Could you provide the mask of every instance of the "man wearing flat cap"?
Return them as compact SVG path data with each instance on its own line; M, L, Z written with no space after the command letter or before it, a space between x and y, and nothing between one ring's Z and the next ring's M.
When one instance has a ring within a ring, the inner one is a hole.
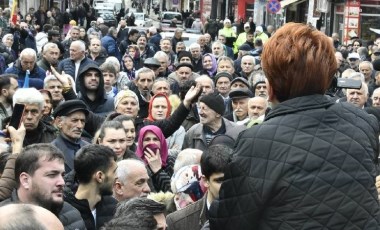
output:
M58 105L53 114L54 119L55 117L55 122L59 130L59 136L51 143L59 149L64 153L65 161L65 172L68 173L74 168L74 160L76 152L82 147L89 144L85 141L81 139L81 137L89 111L86 105L83 101L75 99L76 100L72 100L66 101Z
M231 99L233 112L225 117L229 120L234 122L239 125L246 125L249 121L250 120L248 114L248 103L249 99L253 97L253 93L248 89L237 89L230 91L229 96Z
M225 109L224 106L224 102L221 96L217 94L212 93L207 95L202 96L199 103L199 111L200 123L197 124L191 127L186 134L182 148L182 149L189 148L194 148L199 149L203 151L207 150L208 146L210 142L215 136L220 135L225 135L229 136L235 140L238 137L239 133L245 129L245 126L238 125L222 117Z

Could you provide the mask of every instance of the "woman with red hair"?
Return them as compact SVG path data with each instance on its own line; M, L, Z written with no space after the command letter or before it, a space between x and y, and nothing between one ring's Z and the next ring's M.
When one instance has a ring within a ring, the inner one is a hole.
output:
M152 97L149 103L148 115L147 120L152 121L163 120L169 118L171 114L171 104L168 98L165 94L159 93ZM166 138L167 144L168 142L169 155L175 156L176 157L181 150L185 135L185 130L183 126L179 126L181 127L170 136L171 137Z
M235 147L233 160L225 170L224 180L219 193L219 199L213 202L209 211L210 229L237 229L242 230L259 229L379 229L380 210L375 182L379 149L379 124L376 118L369 115L363 110L348 103L339 103L324 94L329 87L337 68L334 46L326 35L310 26L296 23L288 23L278 30L265 44L262 55L261 63L267 79L268 99L272 104L272 109L266 116L264 122L241 133Z

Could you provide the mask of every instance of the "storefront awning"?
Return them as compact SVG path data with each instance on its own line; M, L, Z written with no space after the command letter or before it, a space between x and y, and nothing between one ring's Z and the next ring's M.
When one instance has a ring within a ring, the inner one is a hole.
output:
M293 3L300 1L303 1L301 0L284 0L280 2L281 6L281 8L283 8Z

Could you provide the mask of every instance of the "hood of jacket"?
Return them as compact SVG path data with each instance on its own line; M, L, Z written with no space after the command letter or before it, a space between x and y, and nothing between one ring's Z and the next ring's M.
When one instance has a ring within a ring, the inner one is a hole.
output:
M104 81L102 73L99 68L97 64L92 62L87 64L83 67L83 68L79 70L78 76L79 86L78 92L80 93L80 97L84 99L87 102L91 102L90 104L94 103L97 104L103 100L105 98ZM84 81L85 73L89 70L94 70L98 72L99 74L99 85L96 91L96 97L95 101L91 101L88 97L87 94L87 90L85 87Z

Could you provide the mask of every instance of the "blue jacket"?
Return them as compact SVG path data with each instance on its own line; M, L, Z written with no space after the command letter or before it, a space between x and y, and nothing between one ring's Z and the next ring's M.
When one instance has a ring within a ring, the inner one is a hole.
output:
M35 64L33 69L30 71L29 80L29 86L38 89L43 89L44 79L46 75L45 71L41 68ZM23 87L26 73L26 71L22 70L20 60L17 60L13 66L6 69L4 73L14 74L18 76L18 83L19 87Z
M112 56L116 57L120 62L121 58L121 55L115 38L114 38L109 34L108 34L102 38L101 41L102 45L106 50L108 54L108 56Z

